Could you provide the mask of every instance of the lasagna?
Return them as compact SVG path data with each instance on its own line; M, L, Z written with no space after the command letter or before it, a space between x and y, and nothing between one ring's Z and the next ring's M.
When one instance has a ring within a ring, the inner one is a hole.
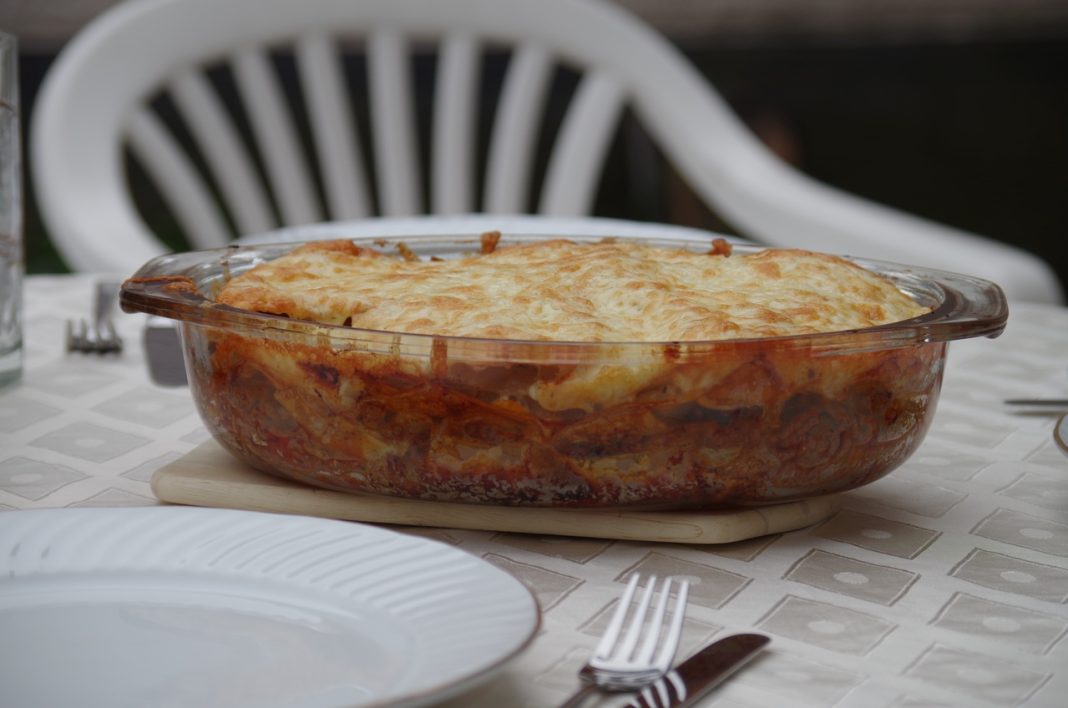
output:
M912 318L927 311L884 278L840 257L798 250L774 249L734 257L723 245L709 254L619 241L588 243L557 240L511 246L450 261L395 257L345 241L309 244L227 283L218 301L239 308L336 325L420 334L528 340L615 342L699 341L821 333L863 328Z
M887 278L843 258L800 250L774 248L740 255L721 239L698 251L612 238L594 243L557 239L501 246L498 234L485 234L477 252L453 258L420 258L402 243L376 249L341 241L306 244L230 279L214 298L217 305L318 325L307 333L213 330L188 348L193 385L209 389L199 399L212 432L235 454L262 469L323 487L446 501L563 506L718 507L776 502L858 486L886 473L910 454L922 438L940 381L944 344L839 346L823 334L872 330L928 312Z

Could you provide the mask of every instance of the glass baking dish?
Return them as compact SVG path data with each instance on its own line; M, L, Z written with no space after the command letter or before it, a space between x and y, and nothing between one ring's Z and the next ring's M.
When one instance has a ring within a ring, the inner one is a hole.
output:
M921 443L934 415L949 340L1001 334L1008 316L1005 297L997 285L968 276L860 259L856 263L883 275L931 311L921 317L876 327L814 335L693 342L567 342L482 339L362 330L240 310L213 302L226 280L287 252L299 244L270 244L166 255L150 261L121 287L122 308L179 320L189 382L200 415L217 441L238 458L263 471L327 489L453 502L564 507L722 508L783 502L851 489L882 477L905 461ZM447 258L480 250L480 234L355 239L356 244L395 254L399 243L421 258ZM641 237L638 241L664 247L708 251L707 242ZM510 235L500 245L550 237ZM735 254L759 251L758 247L735 245Z

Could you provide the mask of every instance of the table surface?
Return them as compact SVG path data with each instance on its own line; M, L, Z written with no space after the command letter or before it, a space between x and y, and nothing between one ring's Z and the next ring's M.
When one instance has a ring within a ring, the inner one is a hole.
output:
M576 672L594 646L606 612L630 572L686 575L696 580L683 641L684 654L719 636L746 629L764 632L774 640L765 654L701 705L746 708L787 705L903 708L913 706L1062 706L1068 687L1068 461L1052 440L1053 415L1012 411L1001 402L1009 397L1068 397L1068 308L1017 304L1001 339L957 342L950 346L945 382L932 430L917 453L890 476L846 495L843 509L828 521L803 530L722 546L649 544L438 529L402 529L449 543L513 573L533 591L543 609L542 628L533 645L499 677L448 706L544 706L558 702L577 686ZM155 387L148 379L141 347L142 316L119 317L127 348L119 357L66 354L62 345L65 320L87 316L95 278L81 275L28 277L25 287L26 364L23 382L0 393L0 509L156 505L148 483L154 471L209 439L186 390Z

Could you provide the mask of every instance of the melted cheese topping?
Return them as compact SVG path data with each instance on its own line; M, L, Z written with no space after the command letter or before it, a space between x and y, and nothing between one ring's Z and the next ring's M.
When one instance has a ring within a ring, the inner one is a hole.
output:
M218 302L239 308L338 325L421 334L560 341L645 342L713 340L820 333L862 328L912 318L928 311L881 276L839 257L799 250L769 249L750 255L703 254L624 241L585 243L554 240L513 246L454 260L426 261L390 256L343 241L310 243L233 279L221 291Z

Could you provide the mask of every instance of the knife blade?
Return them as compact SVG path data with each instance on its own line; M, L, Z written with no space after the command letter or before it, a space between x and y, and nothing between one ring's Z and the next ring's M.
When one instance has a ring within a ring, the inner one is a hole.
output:
M757 654L771 640L763 635L747 633L726 637L705 647L644 689L627 704L625 708L681 708L692 705L724 679Z

